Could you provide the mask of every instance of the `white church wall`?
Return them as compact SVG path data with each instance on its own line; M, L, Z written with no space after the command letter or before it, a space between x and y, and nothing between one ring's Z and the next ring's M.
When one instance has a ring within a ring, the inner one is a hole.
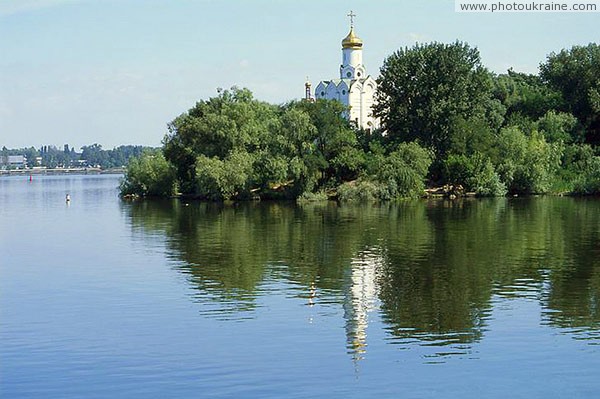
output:
M350 33L342 42L342 64L340 67L340 79L320 82L315 89L315 98L320 99L334 99L349 107L349 111L346 116L359 127L367 129L371 129L379 127L379 121L372 116L372 110L377 83L371 76L367 76L366 70L363 64L362 53L362 41L356 36L352 27Z
M362 65L362 50L352 49L343 49L342 65L350 65L355 67L361 65Z

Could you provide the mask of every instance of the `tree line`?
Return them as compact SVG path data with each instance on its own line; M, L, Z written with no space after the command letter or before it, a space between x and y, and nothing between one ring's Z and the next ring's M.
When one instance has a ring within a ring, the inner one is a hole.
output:
M197 102L195 106L171 121L161 149L146 152L129 163L121 188L122 195L167 196L178 194L209 200L251 199L256 198L314 199L336 197L341 200L383 200L423 195L425 186L453 185L480 196L559 193L600 194L600 47L594 43L551 53L540 65L538 75L512 71L496 75L483 66L478 49L459 41L448 44L433 42L400 49L385 59L380 71L374 114L382 121L382 129L373 132L361 130L343 118L344 106L335 100L297 101L276 105L256 100L248 89L220 90L215 97Z
M67 143L61 149L53 145L43 145L38 148L32 147L27 148L9 149L4 146L0 151L0 157L4 157L10 155L23 155L26 159L27 166L31 168L38 166L50 168L77 167L77 166L88 167L99 167L103 169L125 167L132 157L140 157L145 150L151 150L153 148L136 145L122 145L109 150L104 150L100 144L95 143L81 147L81 151L77 152L74 147L70 147Z

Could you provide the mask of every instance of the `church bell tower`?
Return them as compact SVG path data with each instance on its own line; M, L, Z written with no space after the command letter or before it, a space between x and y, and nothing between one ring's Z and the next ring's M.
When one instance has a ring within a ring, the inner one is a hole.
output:
M350 31L346 37L342 41L342 63L340 67L340 79L359 79L365 77L365 68L362 59L362 53L363 41L354 33L354 18L356 15L351 10L348 16L350 19Z
M370 131L379 128L380 124L378 118L374 117L372 112L377 86L377 82L374 77L367 75L363 60L363 41L356 35L354 27L354 17L357 15L350 11L350 31L342 41L342 62L339 70L340 78L320 81L314 90L314 100L336 100L345 106L346 110L343 114L355 127ZM305 85L305 98L309 100L311 87Z

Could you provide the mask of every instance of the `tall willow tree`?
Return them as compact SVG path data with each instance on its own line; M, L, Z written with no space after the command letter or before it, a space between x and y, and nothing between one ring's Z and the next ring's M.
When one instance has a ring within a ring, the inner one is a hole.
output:
M166 159L176 166L178 178L182 192L188 194L205 194L205 187L198 187L197 171L202 170L211 170L212 176L199 176L203 184L210 180L213 186L218 188L221 194L235 192L246 186L246 182L239 184L238 174L246 174L248 159L241 165L235 161L244 158L243 153L257 153L264 144L264 138L268 137L273 125L277 123L277 107L254 99L251 92L246 89L234 89L221 91L218 96L199 102L187 112L179 116L169 124L170 134L164 138L164 152Z

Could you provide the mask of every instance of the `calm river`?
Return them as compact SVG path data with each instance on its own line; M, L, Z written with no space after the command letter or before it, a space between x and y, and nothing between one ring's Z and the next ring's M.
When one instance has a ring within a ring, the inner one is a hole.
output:
M179 201L122 202L117 195L118 176L33 176L0 177L0 398L493 398L591 398L600 395L600 199L546 198L445 201L414 201L383 205L339 206L335 204L251 203L224 205Z

